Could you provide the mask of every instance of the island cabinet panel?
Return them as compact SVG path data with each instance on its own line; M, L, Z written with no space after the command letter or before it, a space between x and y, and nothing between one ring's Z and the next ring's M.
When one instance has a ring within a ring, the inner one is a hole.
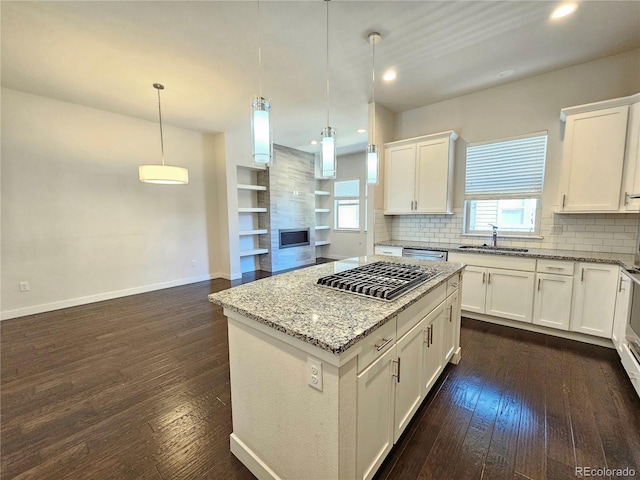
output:
M447 297L445 308L444 335L443 341L444 351L444 361L445 363L451 360L456 351L459 340L460 308L460 297L459 292L457 289Z
M356 469L357 479L371 479L391 449L394 443L394 415L396 384L397 360L396 349L395 345L357 376L358 395L357 404L357 454Z
M423 349L427 316L397 341L398 370L399 374L397 377L394 431L394 442L396 442L410 421L420 404L423 397L422 384L422 377L424 366L424 356Z
M421 390L424 398L425 397L439 376L443 369L445 364L444 355L444 347L443 343L444 339L445 313L445 305L443 304L425 318L423 329L423 358L422 385Z

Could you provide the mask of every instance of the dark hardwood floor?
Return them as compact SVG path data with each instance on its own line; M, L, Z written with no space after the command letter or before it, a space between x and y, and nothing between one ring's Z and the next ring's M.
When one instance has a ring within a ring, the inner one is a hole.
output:
M230 282L220 279L1 322L0 327L1 370L0 413L1 479L248 479L254 476L229 452L231 417L226 321L221 309L207 301L207 293L230 287ZM380 479L554 479L575 478L574 466L640 469L640 402L623 371L615 351L465 319L461 335L463 361L457 366L449 365L376 477ZM243 278L247 282L263 274Z

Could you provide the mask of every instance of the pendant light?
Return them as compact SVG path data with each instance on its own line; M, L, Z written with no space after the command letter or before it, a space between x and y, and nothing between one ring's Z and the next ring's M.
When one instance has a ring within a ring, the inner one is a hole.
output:
M330 127L329 116L330 97L329 80L329 0L325 0L326 4L326 27L327 31L326 42L327 61L326 68L326 82L327 104L327 126L321 131L322 139L322 149L321 176L324 178L336 178L336 155L335 142L336 130Z
M153 87L157 90L158 98L159 119L160 129L161 149L162 157L162 165L139 165L139 180L146 183L165 184L188 184L189 180L188 175L188 170L182 167L165 165L164 156L163 135L161 109L160 94L160 90L164 89L164 85L154 82Z
M269 101L262 97L262 81L261 58L260 12L260 1L258 0L258 56L259 78L259 94L251 103L252 111L251 125L252 129L252 153L255 166L268 166L272 165L273 152L272 133L270 119L270 115L271 105Z
M371 142L367 147L366 167L368 184L378 184L379 161L378 150L377 146L375 144L375 133L376 135L375 122L376 118L375 111L375 45L382 40L382 36L378 32L373 32L368 35L369 42L372 46L372 94L373 116L371 132L369 136Z

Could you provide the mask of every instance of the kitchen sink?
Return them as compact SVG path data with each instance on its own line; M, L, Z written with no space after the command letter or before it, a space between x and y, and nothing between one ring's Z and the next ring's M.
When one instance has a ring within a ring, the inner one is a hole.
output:
M458 247L459 249L480 250L488 250L500 252L528 252L528 249L524 248L510 247L505 247L491 246L486 244L484 245L462 245Z

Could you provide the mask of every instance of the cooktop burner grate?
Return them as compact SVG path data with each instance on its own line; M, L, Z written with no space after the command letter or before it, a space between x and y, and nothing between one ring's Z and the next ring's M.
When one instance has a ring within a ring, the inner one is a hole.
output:
M441 274L437 269L421 266L380 261L323 277L317 280L317 285L387 301L393 300L415 288L421 284Z

